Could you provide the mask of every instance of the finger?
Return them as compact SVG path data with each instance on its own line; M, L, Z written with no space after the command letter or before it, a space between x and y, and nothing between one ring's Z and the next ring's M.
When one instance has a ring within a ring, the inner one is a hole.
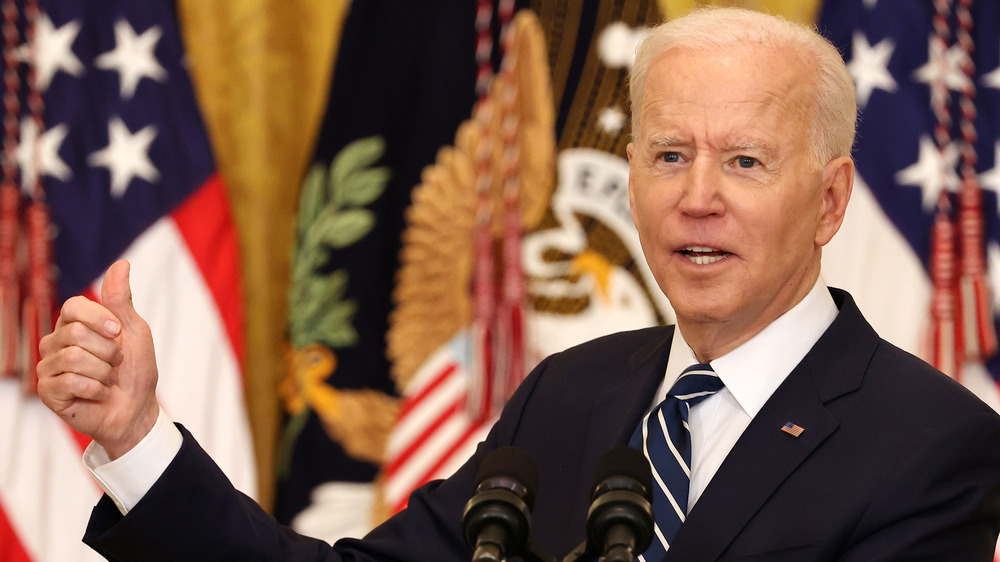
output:
M82 400L100 402L108 399L111 394L111 388L92 378L76 373L64 373L57 376L39 380L39 394L48 407L58 412L75 401Z
M130 269L130 263L124 260L119 260L110 267L105 276L102 286L102 303L126 326L130 326L141 319L133 307L132 296L129 279Z
M98 333L82 322L75 322L58 327L54 332L43 337L39 344L39 351L42 358L56 353L63 348L74 347L79 347L112 366L117 366L123 361L123 354L120 342L116 339Z
M108 337L116 337L120 332L120 322L113 312L101 304L80 296L69 298L64 304L56 323L56 329L75 322L83 323L91 329Z
M109 363L97 357L81 347L75 346L68 346L60 349L54 353L48 355L40 360L36 368L36 372L40 380L55 378L65 373L74 373L94 380L106 386L117 384L116 372Z

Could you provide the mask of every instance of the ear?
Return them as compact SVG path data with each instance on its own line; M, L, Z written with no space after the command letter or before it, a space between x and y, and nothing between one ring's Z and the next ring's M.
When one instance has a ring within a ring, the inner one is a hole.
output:
M814 241L818 247L826 245L838 231L844 219L846 208L852 192L855 169L855 165L852 158L848 156L842 156L832 160L825 165L822 174L823 206Z
M633 161L634 149L634 143L628 143L626 149L627 158L630 164L630 170L628 184L629 204L631 217L634 225L638 226L637 221L637 217L635 205L635 196L633 184L633 177L631 169L631 165Z

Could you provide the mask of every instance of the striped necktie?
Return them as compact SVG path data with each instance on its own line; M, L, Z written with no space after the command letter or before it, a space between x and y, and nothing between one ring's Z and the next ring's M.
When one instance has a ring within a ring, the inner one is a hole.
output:
M644 562L658 562L663 558L679 528L686 518L690 482L691 442L688 424L690 408L718 391L725 385L708 364L696 364L685 369L667 394L666 398L645 417L630 440L630 446L641 450L650 462L654 478L652 507L655 519L654 538L649 548L638 559Z

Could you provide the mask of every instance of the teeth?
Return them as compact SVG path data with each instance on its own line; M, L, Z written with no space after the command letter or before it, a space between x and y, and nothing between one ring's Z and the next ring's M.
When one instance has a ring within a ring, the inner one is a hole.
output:
M717 251L717 249L708 247L695 246L685 248L685 251L694 252L712 252Z
M689 260L698 265L704 265L716 262L721 260L726 259L727 255L715 256L710 256L691 255L687 256Z

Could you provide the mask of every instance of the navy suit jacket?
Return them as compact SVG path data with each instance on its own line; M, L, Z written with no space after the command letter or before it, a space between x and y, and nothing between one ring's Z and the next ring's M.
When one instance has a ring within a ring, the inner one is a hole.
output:
M832 290L840 311L833 324L755 416L681 527L664 561L876 561L880 560L991 561L1000 525L1000 416L959 385L923 362L878 338L846 292ZM477 453L452 478L424 486L412 495L408 508L360 540L341 540L334 547L293 534L236 491L186 431L180 453L149 492L124 519L106 496L95 509L84 541L112 560L410 560L417 561L470 560L471 551L461 537L461 516L481 460L496 447L511 445L525 448L540 464L541 480L532 519L532 541L561 558L583 541L595 462L609 449L626 443L663 379L673 327L659 327L608 336L546 358L519 388ZM805 428L798 438L780 430L787 421Z

